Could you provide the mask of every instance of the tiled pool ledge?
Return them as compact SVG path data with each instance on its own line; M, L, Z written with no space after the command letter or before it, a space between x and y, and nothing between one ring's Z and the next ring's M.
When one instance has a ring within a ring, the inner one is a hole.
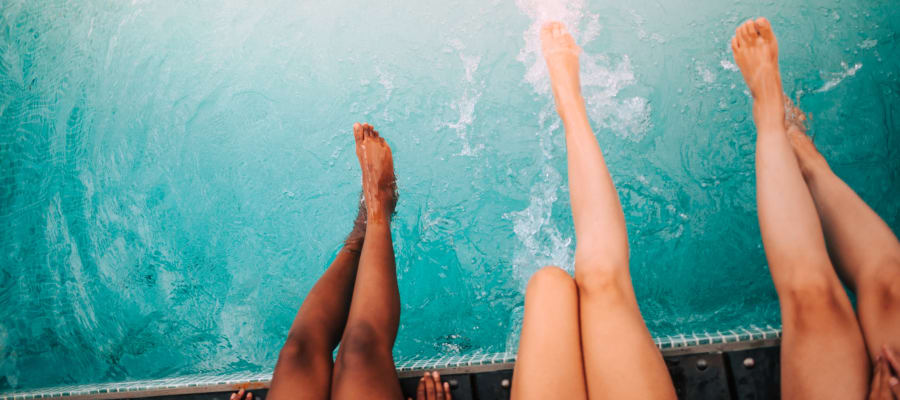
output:
M114 399L231 391L241 388L256 389L269 387L272 373L236 373L216 376L196 375L162 379L87 385L63 386L18 392L0 393L0 400L17 400L55 398L82 399ZM781 328L772 326L752 327L723 331L696 333L654 338L655 343L665 355L737 350L774 345L780 341ZM437 370L444 374L472 373L508 369L515 363L515 353L476 354L463 356L445 356L426 359L401 360L397 362L398 375L402 378L418 375L423 370Z

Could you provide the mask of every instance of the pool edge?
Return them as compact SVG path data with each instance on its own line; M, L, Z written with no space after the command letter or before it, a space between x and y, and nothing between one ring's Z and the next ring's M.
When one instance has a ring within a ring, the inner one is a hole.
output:
M224 375L193 375L162 379L51 387L18 392L0 393L0 400L23 400L53 398L82 399L114 399L150 397L233 391L241 388L252 389L264 389L270 387L271 373L237 373ZM781 338L781 329L770 326L763 328L752 326L731 330L685 334L654 338L654 342L665 356L700 353L733 351L778 345ZM515 353L504 352L461 356L445 356L426 359L414 359L397 361L397 370L400 378L416 376L424 370L436 370L445 375L465 373L477 373L511 369L515 362Z

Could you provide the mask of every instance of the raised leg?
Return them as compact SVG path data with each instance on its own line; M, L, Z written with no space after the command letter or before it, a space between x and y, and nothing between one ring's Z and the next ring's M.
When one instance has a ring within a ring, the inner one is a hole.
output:
M525 311L513 381L511 396L513 400L533 399L538 400L558 398L575 400L587 399L587 395L582 356L578 309L578 295L575 281L564 271L556 267L545 267L531 277L526 292Z
M832 171L825 159L817 150L812 141L806 134L801 122L788 125L788 136L816 206L822 224L829 253L841 276L857 295L857 313L871 360L876 360L883 344L900 351L900 243L890 228L856 193ZM795 114L803 114L795 109Z
M268 396L272 399L329 399L332 370L332 354L343 333L350 307L352 294L365 230L366 207L361 203L359 212L353 228L343 247L327 270L307 295L290 329L287 340L280 353L273 375L271 387Z
M745 21L737 30L732 46L736 61L754 98L753 114L758 132L756 162L758 211L762 238L774 283L779 296L783 327L782 356L782 392L785 399L841 399L864 398L868 385L868 362L861 332L850 303L830 263L817 213L786 134L783 92L778 67L777 42L768 20Z
M400 305L390 227L390 220L396 201L395 180L391 152L385 140L368 124L355 124L354 129L358 156L362 170L363 191L367 208L367 227L359 263L349 314L334 369L332 399L400 399L402 395L392 356L392 350L399 324Z
M578 56L580 50L561 23L551 23L544 26L541 34L544 54L547 63L558 112L565 126L570 194L577 242L575 262L575 277L578 289L580 325L587 390L590 398L641 399L675 399L675 393L661 354L653 342L640 313L631 282L628 264L629 259L626 226L618 196L597 141L590 127L580 87Z

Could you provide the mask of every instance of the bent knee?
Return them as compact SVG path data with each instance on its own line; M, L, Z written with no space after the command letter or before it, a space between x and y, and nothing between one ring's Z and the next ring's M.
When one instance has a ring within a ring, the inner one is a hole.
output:
M631 284L627 264L605 264L597 263L587 264L583 262L576 265L575 278L580 293L591 296L612 296L617 298L625 295L630 289Z
M779 296L784 317L802 325L816 324L820 321L829 320L841 321L854 315L848 299L837 279L826 275L809 275L787 282L780 291Z
M279 362L289 362L294 365L301 366L315 366L322 362L330 362L333 350L313 339L302 335L290 335L281 349L278 358Z
M341 345L339 362L346 364L367 364L376 358L383 357L385 354L390 355L393 347L393 342L382 333L378 332L368 322L359 322L347 327Z
M861 303L871 304L875 307L892 310L900 307L900 262L891 259L889 262L882 263L876 268L872 269L873 273L866 277L857 284L857 295Z
M526 293L532 295L546 292L549 293L558 293L560 290L575 289L575 284L569 273L558 267L552 266L547 266L542 268L533 274L529 281Z

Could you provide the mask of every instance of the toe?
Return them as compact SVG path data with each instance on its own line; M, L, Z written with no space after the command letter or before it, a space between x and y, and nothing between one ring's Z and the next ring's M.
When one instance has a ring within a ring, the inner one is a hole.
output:
M762 37L768 41L774 40L775 36L770 23L766 18L762 17L756 20L754 25L757 30Z
M374 126L372 129L372 133L373 137L377 137L376 138L380 137L378 131L374 129Z
M366 122L363 126L364 136L365 134L366 138L371 138L373 129L372 126L367 123Z
M741 25L740 29L740 33L741 41L745 44L749 43L753 38L751 34L753 24L753 20L748 20Z
M733 52L735 52L740 48L738 38L737 40L737 36L734 36L731 40L731 47Z
M541 40L545 45L547 44L548 40L552 39L553 23L553 21L542 26L540 34Z
M363 127L360 123L355 123L353 127L353 132L355 140L358 142L362 140L364 136L364 132Z
M580 49L575 42L574 39L570 33L569 35L567 31L564 38L564 40L566 47L577 52L578 51L580 51Z
M735 38L737 39L738 43L738 47L741 48L745 47L747 44L747 39L745 33L745 24L741 24L740 26L736 28L735 33Z
M550 21L546 23L545 23L542 28L544 32L552 32L562 24L558 21Z

